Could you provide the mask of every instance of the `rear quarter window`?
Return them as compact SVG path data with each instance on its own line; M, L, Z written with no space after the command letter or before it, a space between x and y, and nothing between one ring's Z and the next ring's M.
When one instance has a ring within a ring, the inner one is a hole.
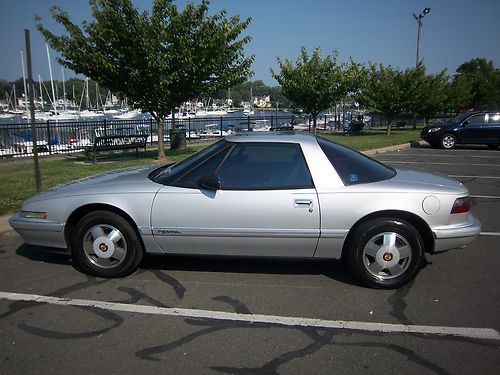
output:
M381 163L347 147L343 146L320 137L317 137L318 144L325 154L343 182L345 186L381 181L393 178L396 174L395 170Z

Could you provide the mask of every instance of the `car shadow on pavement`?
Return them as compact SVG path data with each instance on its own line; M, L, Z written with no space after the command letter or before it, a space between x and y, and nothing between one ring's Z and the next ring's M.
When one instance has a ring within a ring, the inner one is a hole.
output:
M183 271L220 272L224 273L259 274L294 275L322 275L339 282L357 286L361 286L351 273L345 264L340 260L315 260L305 259L251 258L241 257L237 258L225 257L192 256L154 255L147 255L141 263L140 268L144 270Z
M31 245L23 244L16 250L16 254L26 258L33 261L49 263L53 264L66 265L72 265L70 254L64 249L50 248Z

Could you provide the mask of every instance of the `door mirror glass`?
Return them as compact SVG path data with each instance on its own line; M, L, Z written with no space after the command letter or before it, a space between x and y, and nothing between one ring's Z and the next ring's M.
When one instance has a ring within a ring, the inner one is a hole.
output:
M219 176L204 176L206 177L202 177L199 181L199 185L200 187L208 190L215 191L219 190L221 184Z

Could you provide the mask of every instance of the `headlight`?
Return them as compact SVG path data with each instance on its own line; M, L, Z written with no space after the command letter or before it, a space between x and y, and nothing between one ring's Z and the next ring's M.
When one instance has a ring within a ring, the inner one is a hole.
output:
M45 220L47 217L47 213L45 212L27 211L21 211L20 213L20 217L24 218L33 219L40 219Z
M439 127L434 127L436 128L432 128L428 130L428 133L435 133L441 131L441 128Z

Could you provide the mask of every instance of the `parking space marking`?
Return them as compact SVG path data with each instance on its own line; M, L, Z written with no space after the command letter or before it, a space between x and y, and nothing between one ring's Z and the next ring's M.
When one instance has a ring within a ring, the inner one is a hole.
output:
M462 175L448 175L448 177L459 178L467 178L484 179L500 179L500 176L480 176Z
M470 195L471 198L486 199L500 199L500 196L493 196L477 195Z
M186 318L205 319L267 324L282 326L293 326L350 330L389 333L400 333L464 337L468 338L500 341L500 333L494 329L488 328L479 328L457 327L413 325L379 323L355 321L329 320L255 314L245 314L217 311L177 308L170 308L89 300L65 298L28 294L0 292L0 298L12 301L27 301L47 304L96 308L106 310L153 315L173 316Z
M480 232L479 236L480 235L485 236L500 236L500 233L498 232Z
M417 156L438 158L445 157L456 157L463 158L465 157L469 159L470 158L479 158L496 159L500 159L500 156L475 155L466 155L468 156L460 155L456 155L444 153L442 154L437 154L415 153L388 153L384 155L393 156Z
M484 163L480 164L468 163L467 164L463 163L452 163L432 162L427 162L424 164L429 165L443 165L464 166L481 166L496 167L500 167L500 164L492 164ZM379 162L391 164L422 164L422 162L403 161L383 160L378 160Z

